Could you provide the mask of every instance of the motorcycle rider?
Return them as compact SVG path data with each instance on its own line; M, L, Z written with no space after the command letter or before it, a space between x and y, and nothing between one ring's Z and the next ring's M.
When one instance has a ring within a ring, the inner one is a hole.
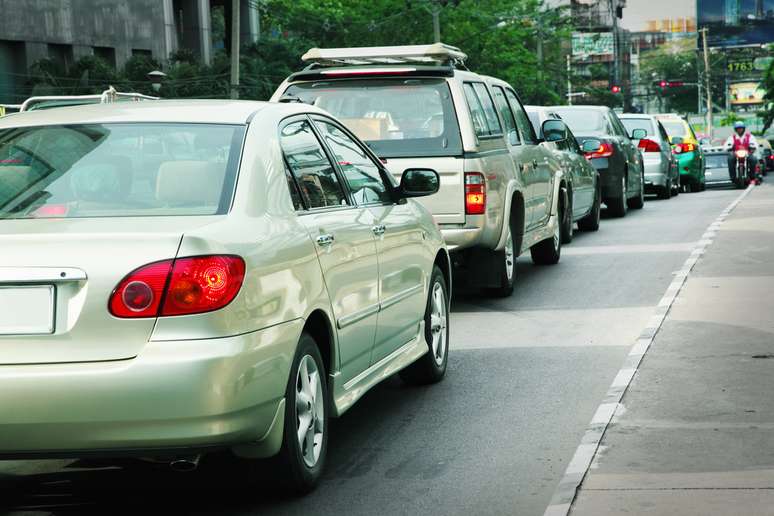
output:
M736 177L736 166L737 160L735 152L739 150L748 150L747 162L748 179L754 179L757 160L754 156L754 152L758 146L757 142L752 134L746 131L745 123L741 121L734 122L734 133L726 140L725 147L729 150L728 163L730 177Z

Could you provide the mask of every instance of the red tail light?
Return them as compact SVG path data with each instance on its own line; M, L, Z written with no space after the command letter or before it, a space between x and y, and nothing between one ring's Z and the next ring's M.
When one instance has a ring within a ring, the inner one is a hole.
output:
M483 174L479 172L465 172L465 213L470 215L483 214L486 212L486 189L485 178Z
M153 317L195 314L217 310L226 306L234 299L242 286L246 265L241 257L226 255L211 255L206 256L182 258L153 263L140 268L127 275L114 290L109 301L109 310L114 316L124 318Z
M614 152L614 149L611 143L602 142L597 150L585 154L587 159L604 158L612 156Z
M692 143L680 143L682 144L677 144L673 146L673 154L679 154L687 152L692 152L696 149L696 145Z
M642 152L660 152L661 149L658 143L650 139L644 138L639 141L638 146Z

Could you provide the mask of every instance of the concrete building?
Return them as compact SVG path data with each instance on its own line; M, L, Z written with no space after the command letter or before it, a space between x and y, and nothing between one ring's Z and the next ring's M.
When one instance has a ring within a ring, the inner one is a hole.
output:
M24 81L30 65L43 58L53 59L65 70L83 56L96 55L120 69L133 54L144 54L163 62L179 48L190 48L205 64L212 60L211 15L213 8L224 7L230 20L230 0L0 0L0 97L6 102L14 102L20 99L10 99L18 84ZM240 14L242 41L254 41L258 38L259 22L257 13L246 0L242 0Z

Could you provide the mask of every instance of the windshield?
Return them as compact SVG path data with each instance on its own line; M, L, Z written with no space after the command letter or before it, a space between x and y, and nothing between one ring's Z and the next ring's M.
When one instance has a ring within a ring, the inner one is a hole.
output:
M561 118L570 128L574 134L583 136L590 135L598 135L607 133L607 127L606 120L603 113L599 111L590 109L555 108L555 110Z
M619 118L630 136L635 129L641 129L645 130L648 136L652 136L655 134L653 129L653 125L649 119L639 118Z
M381 79L377 80L346 80L292 84L285 93L299 97L305 102L324 109L338 118L371 147L374 152L381 157L442 156L452 156L461 154L462 150L459 130L449 90L444 80L430 79Z
M235 183L236 170L244 132L244 126L192 124L89 124L0 129L0 218L34 218L49 217L66 218L165 215L210 215L227 212Z
M728 153L723 153L721 154L709 154L705 155L706 163L706 168L727 168Z
M677 136L678 137L684 137L687 133L685 124L681 121L675 120L663 120L662 118L661 122L670 138Z

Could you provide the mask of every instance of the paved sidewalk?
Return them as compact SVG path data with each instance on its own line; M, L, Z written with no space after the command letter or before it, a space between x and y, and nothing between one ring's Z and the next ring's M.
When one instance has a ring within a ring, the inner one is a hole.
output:
M767 184L754 188L721 225L713 242L694 267L643 360L606 433L572 507L573 516L599 516L616 514L688 516L723 515L774 515L774 185Z

